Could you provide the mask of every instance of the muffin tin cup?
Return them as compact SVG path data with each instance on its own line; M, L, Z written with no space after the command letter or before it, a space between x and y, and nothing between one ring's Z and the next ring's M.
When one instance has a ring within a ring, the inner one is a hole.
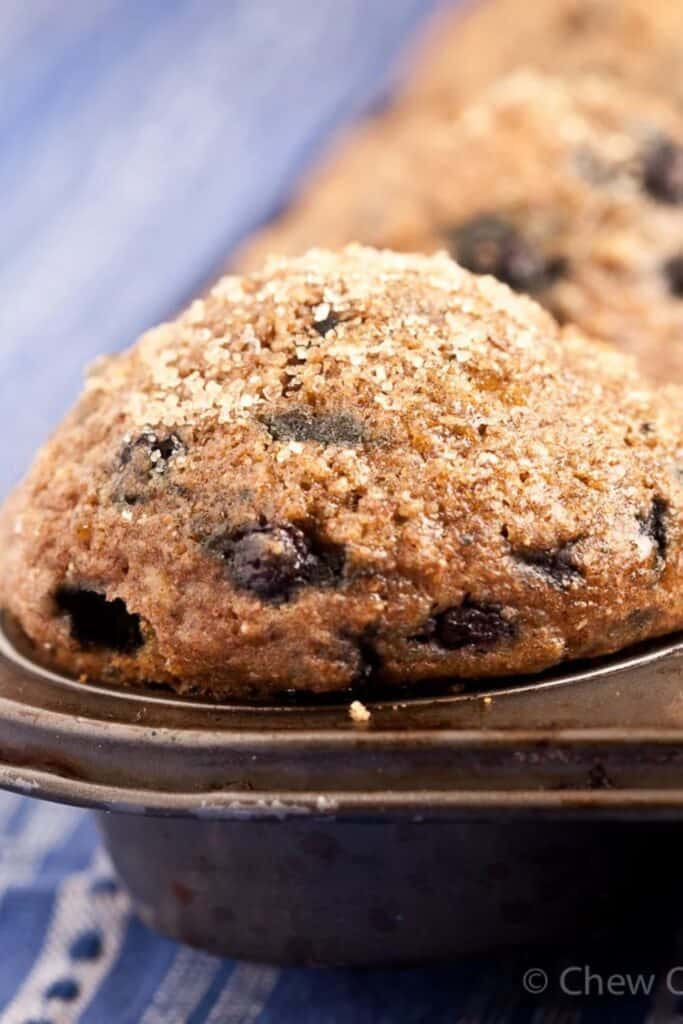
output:
M143 920L166 935L219 954L284 964L410 964L490 949L642 931L678 904L683 808L683 637L670 637L617 656L476 692L452 685L418 698L396 693L364 702L372 714L368 723L355 723L347 712L350 699L266 706L225 705L175 697L164 691L116 690L66 679L40 666L12 623L5 620L0 637L0 787L95 809L110 854Z

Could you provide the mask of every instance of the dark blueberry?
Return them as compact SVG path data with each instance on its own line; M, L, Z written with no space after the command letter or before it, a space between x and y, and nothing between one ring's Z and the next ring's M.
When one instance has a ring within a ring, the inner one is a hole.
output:
M480 215L450 231L450 251L457 262L474 273L491 275L518 291L532 292L548 287L563 272L564 266L562 260L548 259L536 245L522 235L514 225L496 215Z
M514 553L516 558L545 577L554 585L560 588L568 586L573 579L582 578L582 572L573 560L573 543L568 543L559 548L551 549L517 549Z
M654 545L658 562L663 562L666 557L668 543L667 518L669 506L667 501L658 495L653 499L650 509L647 514L638 516L638 520L642 532L651 540Z
M102 938L100 933L96 930L90 930L82 933L71 943L69 950L69 955L72 960L77 961L89 961L97 959L101 955L102 949Z
M126 654L131 654L144 644L139 615L130 613L120 598L110 601L102 594L95 591L71 586L61 586L54 595L59 610L69 615L71 623L71 633L75 640L84 647L107 649Z
M500 606L491 604L477 603L466 598L460 606L449 609L431 619L422 634L414 639L424 642L433 642L448 650L455 650L470 647L480 650L485 650L501 642L514 638L516 634L516 627L503 616Z
M266 600L283 601L288 599L296 588L303 585L328 585L341 576L344 562L343 552L338 546L322 544L313 534L291 524L273 525L254 524L214 537L209 543L210 548L221 555L226 563L229 576L237 588L248 590Z
M683 203L683 147L663 137L650 147L645 156L643 168L643 180L645 189L654 198L662 202L670 204L678 204Z
M362 443L365 437L364 425L353 414L346 412L313 414L302 410L294 410L264 417L262 421L275 440L313 441L329 445L352 446Z
M235 539L226 558L233 581L238 587L250 590L263 597L270 598L285 595L306 575L309 553L304 537L297 529L275 527L250 531Z
M66 977L57 980L51 983L45 991L45 997L48 999L57 999L68 1002L72 1001L78 997L80 993L80 987L75 979Z
M334 329L341 321L341 317L331 309L323 319L317 320L313 320L313 326L318 333L323 337L330 331Z
M139 452L145 460L145 468L160 462L166 462L174 456L186 450L180 438L174 433L161 437L152 431L144 431L141 435L124 445L120 453L119 460L122 467L131 463Z
M683 298L683 252L667 261L664 265L664 273L670 292L675 296L679 298Z
M368 683L383 667L383 662L381 657L375 646L370 634L366 634L356 640L359 657L358 668L356 674L356 681Z
M165 472L168 464L175 456L186 451L181 439L174 433L161 437L151 430L145 430L139 436L125 444L118 454L118 471L114 499L132 505L144 500L146 488L153 476Z

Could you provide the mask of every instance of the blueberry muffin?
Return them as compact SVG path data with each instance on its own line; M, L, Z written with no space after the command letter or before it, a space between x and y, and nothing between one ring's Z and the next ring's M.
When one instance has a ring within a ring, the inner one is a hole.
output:
M132 685L150 681L224 697L253 698L290 690L371 692L380 686L536 672L567 659L600 655L683 626L683 423L679 390L646 391L628 359L557 324L540 306L490 277L471 275L444 255L413 257L351 246L340 253L316 251L245 277L227 277L175 321L150 331L128 352L96 364L80 399L2 513L0 599L49 663L78 676Z
M470 271L492 273L516 290L530 293L562 320L570 321L636 355L642 368L655 380L683 379L683 113L654 98L597 75L562 80L532 72L517 72L493 86L458 118L443 113L386 119L348 149L286 216L237 255L241 266L259 265L267 252L296 253L315 243L336 246L353 240L398 250L431 252L444 248Z
M520 0L480 0L466 5L461 3L436 19L421 56L406 85L406 101L434 107L458 109L494 80L523 65L552 73L597 72L610 75L683 103L683 4L678 0L535 0L525 3Z

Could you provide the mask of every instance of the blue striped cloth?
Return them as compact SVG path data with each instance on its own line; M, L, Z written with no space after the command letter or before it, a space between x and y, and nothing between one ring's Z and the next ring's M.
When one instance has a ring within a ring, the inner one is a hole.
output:
M437 0L8 0L0 2L0 192L3 201L0 240L0 493L4 493L27 466L31 454L76 395L84 364L97 354L127 345L143 328L171 314L220 267L236 240L281 205L298 174L339 125L381 100L391 83L395 56ZM520 982L522 962L495 959L410 971L285 971L216 959L154 936L132 915L128 897L118 886L88 814L7 794L0 796L0 1015L2 1024L368 1024L415 1022L641 1021L656 1002L662 1020L681 1019L668 996L621 998L613 1018L604 1001L561 1007L550 1000L526 1002Z

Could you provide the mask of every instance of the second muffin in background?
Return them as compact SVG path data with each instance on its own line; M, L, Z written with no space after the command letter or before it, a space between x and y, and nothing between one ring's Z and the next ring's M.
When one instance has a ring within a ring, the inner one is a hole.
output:
M683 382L683 115L673 107L609 79L591 75L568 80L522 71L498 82L458 119L441 112L386 118L347 145L337 159L279 222L249 243L237 257L238 267L257 267L269 253L294 255L314 244L336 246L355 241L407 251L448 250L454 258L474 272L490 272L519 291L529 292L562 320L569 320L637 356L641 368L654 380Z
M435 20L430 37L422 49L422 61L416 64L406 84L404 102L425 108L458 111L483 88L522 65L553 74L598 73L640 87L683 105L683 4L678 0L478 0L471 3L456 0L453 11L444 10Z

